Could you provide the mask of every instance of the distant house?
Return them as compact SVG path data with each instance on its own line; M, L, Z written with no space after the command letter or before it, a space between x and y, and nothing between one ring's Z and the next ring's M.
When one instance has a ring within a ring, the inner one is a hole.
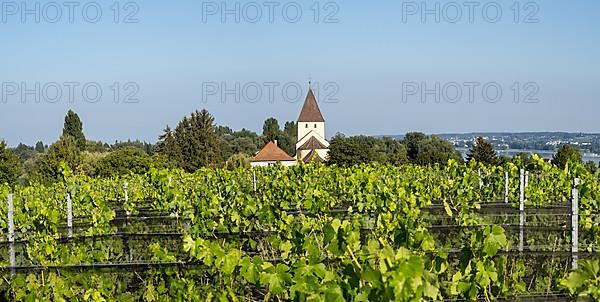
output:
M296 159L288 155L287 153L277 146L277 142L270 141L255 155L251 162L251 166L269 166L278 163L278 162L285 166L291 166L297 163Z
M325 121L318 105L312 89L309 89L308 93L298 119L298 141L296 145L296 158L307 163L312 162L322 162L328 159L329 144L325 138Z

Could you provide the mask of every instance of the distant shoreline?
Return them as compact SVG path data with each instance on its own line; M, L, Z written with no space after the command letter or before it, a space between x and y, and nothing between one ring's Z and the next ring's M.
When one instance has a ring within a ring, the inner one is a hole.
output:
M503 155L505 156L512 157L519 153L537 154L541 157L545 159L551 159L556 153L555 151L547 150L518 149L501 149L495 150L499 155ZM596 163L596 164L600 163L600 154L593 153L587 152L581 153L583 162L592 161ZM465 159L469 148L456 147L456 150L460 152Z

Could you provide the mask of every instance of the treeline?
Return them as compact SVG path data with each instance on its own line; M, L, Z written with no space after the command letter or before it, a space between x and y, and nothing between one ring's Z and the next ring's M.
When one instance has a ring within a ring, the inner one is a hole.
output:
M488 165L502 166L510 162L530 171L536 170L531 154L527 153L520 153L512 157L498 155L490 142L481 137L476 139L467 153L466 160L463 160L462 156L451 143L435 135L427 136L422 133L414 132L406 134L403 140L397 140L387 137L379 138L364 136L345 137L344 135L335 135L331 141L328 164L336 164L342 166L351 166L356 164L373 162L396 165L406 164L425 165L445 165L450 158L460 163L472 161L478 162ZM550 162L562 169L569 163L583 163L591 173L597 173L598 167L593 161L583 162L580 152L576 147L566 144L561 146Z
M167 125L155 144L135 140L110 144L86 139L83 130L83 123L75 112L69 111L65 117L63 130L60 139L49 146L40 141L34 147L20 144L14 149L9 148L5 142L0 141L0 183L27 185L32 182L51 182L59 180L62 176L61 170L65 164L75 173L98 177L106 177L131 173L145 174L151 167L164 168L181 168L191 173L202 167L226 168L230 169L249 167L252 156L268 141L278 141L278 145L291 156L295 155L295 145L297 141L297 123L290 121L286 122L282 130L277 119L269 118L263 123L262 135L246 129L235 131L228 127L215 125L214 117L205 109L185 117L173 128ZM376 163L396 165L410 164L419 165L444 165L451 159L463 163L464 159L451 143L437 136L428 136L422 133L407 133L402 141L387 137L379 138L364 136L347 137L338 133L331 139L329 156L326 165L350 166L362 163ZM530 154L523 153L510 158L497 155L491 143L480 136L473 144L467 155L466 161L476 161L488 165L502 165L511 162L528 169L534 168ZM581 162L581 155L575 147L563 144L551 162L563 169L570 162ZM594 162L586 162L586 167L595 174L598 168Z
M333 137L330 144L330 150L328 163L344 166L349 166L366 162L376 162L386 164L400 165L410 163L418 165L425 165L436 164L445 165L450 158L460 162L463 161L460 153L454 148L452 144L436 136L426 136L425 134L415 132L413 133L408 133L403 140L396 140L388 137L380 138L365 136L344 137L341 133Z
M296 122L286 122L283 131L275 118L265 120L262 135L246 129L235 131L228 127L215 125L213 116L207 110L202 110L185 117L173 128L167 126L155 144L137 140L116 141L112 144L86 139L83 129L83 122L75 112L69 111L65 116L63 130L59 139L49 146L40 141L33 147L21 143L15 148L9 148L4 141L0 141L0 183L19 184L25 185L31 182L52 182L61 179L61 163L65 164L76 173L97 177L103 177L131 173L144 173L152 167L176 167L192 172L202 167L225 167L232 168L249 166L251 157L269 140L278 140L282 148L292 156L295 154Z

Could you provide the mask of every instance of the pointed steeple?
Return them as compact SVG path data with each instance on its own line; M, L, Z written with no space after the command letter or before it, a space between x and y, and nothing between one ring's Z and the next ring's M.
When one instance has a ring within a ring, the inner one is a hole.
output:
M303 106L299 117L297 122L325 122L317 103L313 92L311 88L309 88L308 93Z

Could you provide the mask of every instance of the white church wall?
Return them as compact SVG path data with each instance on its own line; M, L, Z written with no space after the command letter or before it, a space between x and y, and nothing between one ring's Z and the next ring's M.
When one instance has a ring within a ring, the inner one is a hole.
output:
M325 139L325 123L323 122L299 122L298 125L298 139L300 140L303 138L312 131L319 135L321 138Z

